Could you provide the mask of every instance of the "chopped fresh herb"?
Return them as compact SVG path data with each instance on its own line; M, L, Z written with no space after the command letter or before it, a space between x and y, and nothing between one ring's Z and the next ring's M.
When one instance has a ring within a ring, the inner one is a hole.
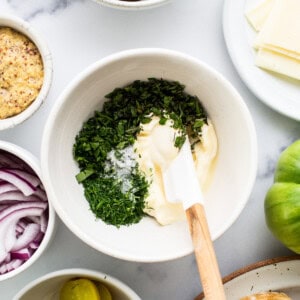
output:
M200 142L201 131L203 124L207 123L206 113L196 96L191 96L184 91L184 86L178 82L161 79L150 78L146 81L137 80L124 87L115 89L107 95L102 111L96 111L93 116L84 123L82 129L76 137L73 149L74 157L80 167L80 172L76 177L78 182L82 183L85 189L85 195L90 204L91 210L100 218L106 222L117 226L134 223L141 218L148 187L149 186L143 174L135 168L129 179L132 184L132 188L125 192L121 189L120 179L107 176L107 155L114 149L117 159L121 159L117 151L124 149L133 145L137 135L141 130L141 124L149 123L153 115L158 116L163 126L170 118L173 122L173 127L180 132L173 144L179 148L183 145L187 134L193 138L193 144Z
M121 188L121 184L118 179L111 177L95 177L92 179L84 181L85 197L89 201L90 207L96 217L100 218L106 223L114 225L118 227L139 222L144 215L145 204L144 199L148 191L148 184L144 177L134 174L132 177L132 188L124 193Z
M76 178L79 183L84 181L85 180L95 172L92 170L86 169L82 171L76 175Z
M175 147L182 148L180 147L184 144L186 137L187 136L177 136L175 139Z

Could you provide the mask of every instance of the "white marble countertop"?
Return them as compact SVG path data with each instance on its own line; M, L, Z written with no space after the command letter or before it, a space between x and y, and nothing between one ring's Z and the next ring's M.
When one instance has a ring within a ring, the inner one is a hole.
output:
M201 0L175 0L164 6L149 10L139 11L121 11L101 6L89 0L0 0L0 13L11 13L28 21L43 34L52 52L54 63L54 77L50 93L45 103L31 119L13 129L0 132L0 139L15 143L29 150L38 157L40 153L40 143L47 115L58 96L69 82L81 71L92 63L112 53L126 49L140 47L159 47L177 50L191 55L209 64L223 74L236 88L245 100L253 117L257 130L259 161L257 178L249 201L239 218L214 244L222 275L224 276L251 263L268 258L292 254L277 241L266 228L263 209L264 196L273 179L273 174L275 163L282 149L300 137L300 124L271 110L256 98L240 79L229 58L223 37L222 26L222 0L207 1ZM145 300L192 300L201 290L194 255L168 262L147 264L122 261L98 252L79 240L60 222L55 238L45 254L28 270L13 279L0 283L0 300L10 300L17 291L33 279L52 271L69 267L82 267L100 270L120 279L132 288Z

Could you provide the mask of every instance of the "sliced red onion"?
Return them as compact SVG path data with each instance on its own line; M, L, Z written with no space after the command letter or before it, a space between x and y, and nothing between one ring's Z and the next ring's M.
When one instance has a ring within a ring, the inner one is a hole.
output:
M1 152L0 155L0 166L4 167L19 168L20 168L20 163L22 164L21 167L22 168L23 168L24 162L20 160L13 155L12 155L9 153L5 152Z
M17 224L16 227L16 235L17 237L21 235L23 233L24 229L23 227Z
M35 238L33 242L35 242L40 243L42 240L44 236L44 234L41 230Z
M8 216L12 214L13 213L24 210L25 209L36 208L40 208L43 212L47 207L47 203L39 201L33 201L35 202L30 201L27 202L22 202L9 206L5 209L0 212L0 222ZM30 214L30 213L27 215L37 215L35 214ZM26 217L26 215L22 216L24 217L19 217L21 218ZM0 225L0 229L1 231L1 227Z
M33 222L37 224L40 224L41 222L41 218L36 216L29 216L25 218L27 222L30 222L28 223Z
M24 217L23 219L19 220L16 225L16 236L17 238L21 235L23 234L24 230L27 226L29 222L25 221Z
M19 169L8 168L4 168L1 170L6 171L12 173L23 179L23 180L27 182L31 185L35 187L39 186L41 183L40 179L36 176L35 175Z
M11 191L17 191L18 189L17 187L10 183L6 182L4 182L4 181L0 183L0 196L3 193Z
M27 163L26 163L18 157L8 152L0 150L0 166L3 167L18 169L29 172L30 173L34 173L31 167L29 167Z
M17 224L19 226L24 230L28 223L29 222L25 221L24 217L23 219L20 219Z
M0 226L4 228L0 228L0 237L2 236L1 231L5 229L6 227L6 231L3 236L4 237L3 242L4 249L6 250L6 256L12 248L13 246L16 242L17 238L15 234L16 223L15 225L12 219L11 221L10 218L6 218L7 221L0 222ZM0 248L1 250L1 245ZM17 223L17 220L16 221Z
M41 242L34 241L29 244L29 248L35 250L39 247L40 243Z
M10 205L8 204L0 204L0 212L5 209Z
M29 259L39 246L44 236L48 222L48 202L46 193L39 178L28 165L14 155L0 150L0 274L4 274L17 268L27 260Z
M27 248L23 248L15 251L11 251L11 255L12 259L17 259L26 260L30 258L31 256L31 251Z
M40 229L42 233L45 233L47 228L48 221L48 217L46 213L46 211L44 211L40 218Z
M32 241L36 238L40 231L40 224L30 223L25 228L22 235L19 236L19 238L17 238L12 248L11 247L11 251L16 251L28 246Z
M10 262L6 264L7 272L9 272L16 269L18 267L24 262L24 259L19 259L17 258L10 261Z
M33 195L38 197L43 201L47 201L47 199L48 201L47 196L45 192L41 187L37 187L37 188Z
M11 262L13 270L14 269L15 269L21 265L24 261L20 259L15 259L15 260Z
M4 274L8 272L7 269L6 263L2 263L1 265L0 263L0 274Z
M8 253L4 261L6 263L10 262L11 260L11 253Z
M34 193L36 189L33 185L28 182L21 177L13 173L12 173L6 169L0 169L0 179L4 180L14 185L26 196L28 196Z
M27 202L22 204L24 206L16 204L14 206L19 208L16 208L0 220L0 263L4 260L6 256L13 246L16 240L15 231L15 227L19 219L27 216L28 215L36 215L41 216L44 210L44 208L36 206L35 205L43 203L44 202L34 203ZM27 207L24 205L27 204ZM22 206L22 208L19 207Z
M27 196L25 196L22 192L18 191L10 191L0 194L0 202L3 203L7 203L10 201L40 201L40 198L37 197L33 195Z

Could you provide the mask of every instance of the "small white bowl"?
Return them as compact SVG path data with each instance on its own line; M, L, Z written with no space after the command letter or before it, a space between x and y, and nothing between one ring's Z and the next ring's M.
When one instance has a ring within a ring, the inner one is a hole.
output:
M55 211L53 207L48 200L48 219L47 228L44 236L39 246L29 259L16 269L4 274L0 275L0 282L13 277L28 269L32 265L36 262L45 251L49 245L55 233L56 223L56 218ZM44 183L41 177L41 173L39 163L37 159L28 151L14 144L4 141L0 141L0 149L12 154L20 159L31 168L40 179L44 187Z
M119 9L130 10L137 10L153 8L160 6L169 2L171 1L169 0L144 0L136 1L108 0L92 0L94 1L105 6L106 6Z
M52 79L52 72L53 70L51 53L50 52L47 45L39 33L27 22L17 17L10 15L0 14L0 27L9 27L23 34L29 38L37 47L41 55L43 63L44 71L44 79L42 87L37 97L25 110L18 114L14 116L4 119L0 119L0 130L11 128L23 122L35 113L44 101L48 94L51 85Z
M181 53L164 49L134 49L112 55L97 62L83 72L69 85L56 102L47 120L42 141L41 156L42 171L49 196L58 214L71 231L90 246L109 255L132 261L155 262L178 258L194 252L186 222L178 222L168 226L161 226L150 217L145 217L137 224L117 228L95 219L84 196L82 186L77 183L75 175L80 171L72 155L72 150L75 139L83 124L97 110L101 109L105 95L117 87L122 87L137 79L143 80L152 77L178 81L186 86L187 93L198 96L214 125L218 140L219 147L213 180L205 196L205 206L212 239L214 240L223 234L239 216L247 201L256 177L257 161L257 145L254 124L244 101L230 83L221 75L203 62Z
M98 281L102 283L108 288L111 293L114 300L141 300L141 298L130 288L119 280L106 274L96 271L85 269L75 268L77 269L66 269L50 273L39 278L30 283L21 290L12 300L39 300L44 299L59 300L59 293L64 283L73 278L80 277L87 278Z

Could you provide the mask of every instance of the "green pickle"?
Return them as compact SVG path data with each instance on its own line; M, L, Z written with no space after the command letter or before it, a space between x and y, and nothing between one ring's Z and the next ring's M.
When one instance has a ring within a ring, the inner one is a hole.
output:
M60 292L60 300L112 300L112 297L108 289L102 284L98 282L95 282L91 280L83 278L76 279L72 279L66 282L63 286Z
M112 297L110 292L106 286L101 283L97 283L97 287L100 295L100 299L103 300L112 300Z

